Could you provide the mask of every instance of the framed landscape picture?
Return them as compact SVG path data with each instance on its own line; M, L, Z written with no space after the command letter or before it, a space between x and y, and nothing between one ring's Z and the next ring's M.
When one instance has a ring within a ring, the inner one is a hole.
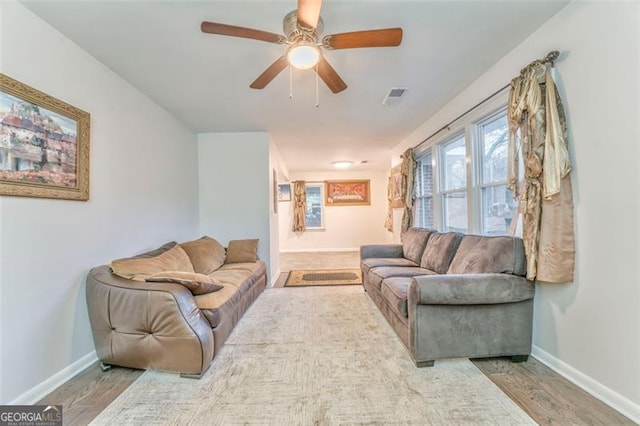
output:
M89 160L90 114L0 73L0 195L81 200L89 200Z
M371 201L370 196L370 180L345 180L339 181L325 181L325 206L347 206L370 205Z
M278 184L278 201L291 201L291 188L289 183L285 183L287 184Z

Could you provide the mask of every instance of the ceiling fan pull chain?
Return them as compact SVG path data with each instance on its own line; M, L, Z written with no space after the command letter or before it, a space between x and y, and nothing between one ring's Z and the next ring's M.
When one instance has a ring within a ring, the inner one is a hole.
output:
M316 70L315 77L315 84L316 98L315 107L318 108L319 108L319 79L318 68L318 64L315 65Z
M290 78L289 77L290 83L290 89L289 98L292 99L293 99L293 68L290 64L289 66L289 70Z

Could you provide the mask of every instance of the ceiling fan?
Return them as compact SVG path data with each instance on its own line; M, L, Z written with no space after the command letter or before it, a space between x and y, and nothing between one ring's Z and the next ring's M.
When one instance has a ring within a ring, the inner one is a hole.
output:
M274 79L288 65L301 69L313 69L333 93L338 93L346 89L347 85L323 56L322 49L334 50L341 49L373 47L392 47L400 45L402 38L402 28L390 28L359 31L326 35L321 38L323 29L323 21L320 15L322 0L298 0L298 8L286 15L283 21L283 27L285 36L261 30L205 21L201 25L201 31L205 33L253 39L272 43L289 45L286 52L265 70L249 87L256 89L262 89Z

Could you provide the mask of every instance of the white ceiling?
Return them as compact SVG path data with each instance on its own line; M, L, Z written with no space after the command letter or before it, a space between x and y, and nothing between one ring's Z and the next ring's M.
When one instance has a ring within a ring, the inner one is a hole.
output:
M200 33L200 22L205 20L255 28L282 34L282 18L296 7L296 1L110 1L24 1L27 7L166 109L195 132L232 132L267 131L273 136L290 171L331 169L330 162L338 160L369 161L368 165L358 165L354 169L385 169L389 167L389 150L565 5L568 1L355 1L325 0L321 13L325 26L325 34L376 28L403 27L404 40L400 47L325 51L325 56L348 85L346 90L334 96L320 80L320 107L315 108L315 72L295 71L293 77L294 98L289 100L289 75L286 69L263 90L250 89L249 85L267 66L284 53L285 46L251 40ZM380 105L391 86L401 86L409 89L400 104L390 107ZM498 88L487 88L487 95Z

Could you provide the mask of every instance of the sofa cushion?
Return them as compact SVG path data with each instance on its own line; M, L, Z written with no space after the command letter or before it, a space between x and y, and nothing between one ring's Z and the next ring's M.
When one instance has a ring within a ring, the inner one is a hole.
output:
M408 318L407 299L407 291L412 278L410 277L394 277L392 278L388 278L383 281L381 287L381 292L383 297L391 308L398 314L404 318Z
M163 271L151 275L144 281L151 282L167 282L180 284L188 288L193 295L198 295L210 293L217 291L223 288L223 287L215 283L215 280L208 276L203 274L177 271Z
M439 274L444 274L446 273L459 245L463 235L455 232L447 233L434 233L430 236L420 262L420 267L434 271Z
M248 262L228 264L223 265L223 266L209 275L211 277L217 281L224 283L228 283L233 285L238 286L248 279L254 279L259 277L265 272L266 267L263 261L258 261L254 262Z
M237 310L237 305L242 298L265 273L266 267L263 261L256 262L228 264L208 275L223 287L220 291L194 297L196 304L200 309L211 326L215 328L219 325L223 318L230 318Z
M130 258L118 259L111 262L111 268L114 274L121 277L137 281L143 281L151 275L158 272L169 271L195 272L189 258L183 249L177 244L173 242L173 246L167 250L151 257L141 256ZM161 250L161 248L153 252Z
M204 274L208 274L214 271L223 265L225 261L225 249L219 242L212 238L207 236L205 236L199 239L179 244L189 257L196 273Z
M432 275L436 272L427 269L416 267L404 266L406 267L381 267L371 268L367 276L369 282L374 285L380 290L382 282L385 279L393 277L410 277L424 275Z
M504 236L493 237L473 235L465 235L462 239L454 257L448 270L447 274L492 273L503 273L515 275L524 276L526 272L526 266L523 243L521 239L512 237Z
M410 228L402 234L402 238L403 254L405 258L410 260L415 263L419 264L427 242L432 231L422 228L417 228Z
M385 266L401 266L418 267L419 265L412 261L408 259L402 258L369 258L361 260L361 267L363 274L367 274L371 268Z
M230 240L227 249L225 263L229 264L234 263L257 262L257 255L258 239L246 239L242 240Z

